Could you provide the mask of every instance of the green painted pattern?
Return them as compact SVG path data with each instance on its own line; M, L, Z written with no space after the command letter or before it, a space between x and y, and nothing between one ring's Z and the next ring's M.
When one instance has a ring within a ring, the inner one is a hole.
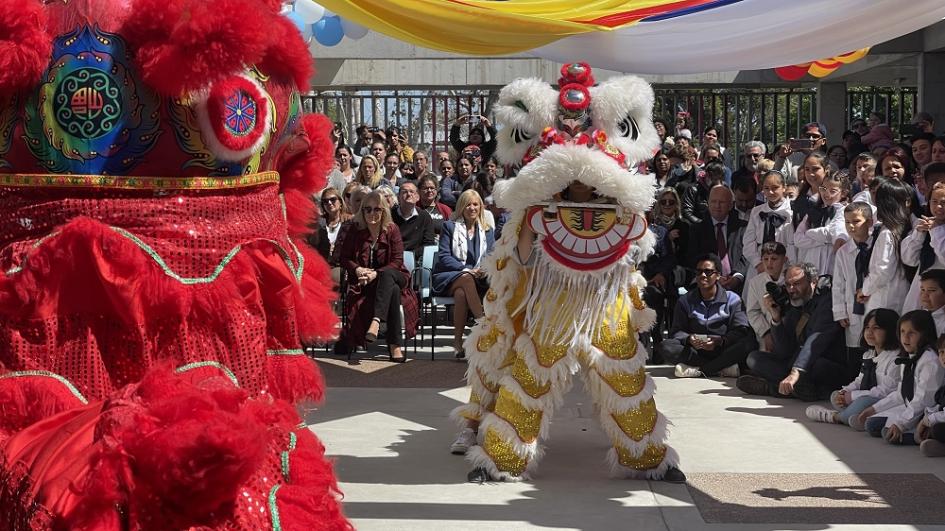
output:
M183 373L194 369L206 367L214 367L220 370L232 381L235 386L239 387L238 379L232 371L221 363L214 361L205 361L201 362L196 362L187 364L177 368L174 372Z
M32 370L28 371L15 371L0 375L0 379L12 378L35 377L46 377L54 379L63 384L82 404L87 405L88 401L70 381L61 375L49 371L37 370Z
M282 529L276 499L277 501L276 495L281 486L277 484L271 488L268 498L268 503L271 519L272 527L274 531L281 531Z
M297 436L294 432L290 432L290 441L287 449L281 453L281 461L283 477L286 482L291 482L290 477L290 470L289 457L291 452L295 450L297 443Z

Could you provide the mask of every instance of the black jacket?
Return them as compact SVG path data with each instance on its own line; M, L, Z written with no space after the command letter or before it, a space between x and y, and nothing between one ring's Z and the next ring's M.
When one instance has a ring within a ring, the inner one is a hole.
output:
M832 308L832 297L830 289L821 288L803 307L789 306L783 313L781 323L771 328L775 353L789 359L793 358L792 366L803 371L809 371L817 359L822 356L840 362L844 362L845 340L843 329L834 319ZM804 314L808 317L806 323L799 331L798 326Z
M413 252L416 258L421 258L422 249L425 246L438 244L434 232L433 221L429 213L418 207L416 208L417 215L406 220L402 217L399 207L395 205L391 210L392 218L394 222L399 228L401 235L405 252Z

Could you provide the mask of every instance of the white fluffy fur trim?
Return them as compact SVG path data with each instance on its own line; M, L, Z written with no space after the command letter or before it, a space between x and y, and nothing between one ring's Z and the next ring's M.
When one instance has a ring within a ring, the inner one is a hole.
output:
M606 373L623 372L634 372L644 366L646 361L646 353L639 341L637 344L637 350L634 356L628 359L622 360L610 358L602 351L587 342L581 347L587 354L588 366L597 368L602 372Z
M538 360L536 347L531 338L523 332L517 339L514 346L515 350L522 356L530 372L535 376L537 381L542 384L550 382L554 385L569 385L571 376L580 370L580 364L572 352L568 352L565 356L550 367L543 366Z
M512 211L513 218L518 218L524 210L539 201L551 199L555 194L565 189L574 180L596 188L598 193L615 199L618 205L642 216L652 205L655 200L655 182L653 176L641 174L632 175L621 167L611 158L584 146L570 145L552 145L543 151L541 156L524 167L515 178L498 182L494 190L495 201L498 206Z
M474 467L482 467L488 472L493 481L516 482L526 481L529 479L528 470L521 476L515 476L507 472L499 471L491 457L479 446L475 446L468 449L465 456L466 460Z
M550 391L537 399L532 397L525 392L511 376L507 376L503 382L503 387L513 394L520 404L529 409L542 411L541 423L539 427L539 439L545 439L549 432L551 420L555 412L563 403L565 394L570 390L571 384L556 386L552 386Z
M642 310L633 309L631 316L631 322L634 328L638 332L645 332L650 330L655 325L657 316L655 310L649 308L645 308ZM641 344L638 348L638 354L642 353L645 359L646 355L646 349Z
M467 427L470 420L469 417L482 419L488 412L480 404L468 403L452 409L448 417L461 428Z
M640 441L636 441L626 435L609 414L602 412L599 416L602 428L609 438L612 444L620 445L628 450L632 453L638 455L645 451L646 447L652 443L660 443L665 444L668 433L668 420L661 414L657 415L657 420L651 433L643 437Z
M647 376L643 387L637 395L626 397L620 395L609 386L593 369L589 369L584 379L585 387L596 403L608 411L624 411L638 407L643 402L650 399L655 395L656 387L653 379Z
M544 449L539 443L540 439L530 443L523 442L519 437L513 426L497 415L490 413L484 417L480 425L478 433L479 445L483 444L486 433L489 429L493 429L498 433L500 438L509 443L515 453L531 462L540 459L543 455Z
M495 111L497 122L503 127L498 137L497 156L502 164L515 164L520 162L528 149L539 141L542 130L554 123L557 112L558 92L540 79L529 78L515 80L500 91Z
M643 471L625 467L619 463L619 460L615 449L613 447L607 452L606 461L610 471L610 476L616 479L661 480L669 468L679 468L679 457L677 453L673 448L668 447L663 460L657 467Z
M660 144L660 139L651 119L655 96L652 87L644 80L635 76L622 76L609 79L597 86L589 89L592 97L591 112L594 126L607 132L609 142L625 154L631 166L650 157ZM621 128L621 122L626 123L627 119L632 119L636 127L637 137L635 141L631 136L631 128Z

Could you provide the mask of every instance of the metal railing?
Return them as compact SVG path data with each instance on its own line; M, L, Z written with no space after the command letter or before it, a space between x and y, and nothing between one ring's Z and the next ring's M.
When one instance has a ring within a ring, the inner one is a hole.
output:
M719 142L729 148L736 148L750 140L762 140L770 149L787 138L799 136L803 126L816 119L818 102L816 88L683 88L657 86L654 116L664 118L672 129L674 116L679 109L690 112L690 130L697 139L708 125L715 125L719 130ZM398 126L412 145L425 150L442 150L448 148L448 134L451 123L459 116L470 113L489 116L500 88L485 88L465 90L320 91L303 97L305 110L323 113L346 126L348 140L353 140L357 124L382 127ZM871 110L881 110L894 130L908 122L916 111L918 98L916 87L849 87L847 95L847 127L854 118L866 117Z

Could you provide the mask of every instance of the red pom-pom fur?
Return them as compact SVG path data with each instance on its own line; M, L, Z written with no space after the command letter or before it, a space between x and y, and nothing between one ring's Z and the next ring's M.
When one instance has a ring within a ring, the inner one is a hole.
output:
M0 97L8 97L16 92L29 88L39 81L48 64L52 49L52 40L46 29L47 21L46 13L38 0L3 0L0 4Z

